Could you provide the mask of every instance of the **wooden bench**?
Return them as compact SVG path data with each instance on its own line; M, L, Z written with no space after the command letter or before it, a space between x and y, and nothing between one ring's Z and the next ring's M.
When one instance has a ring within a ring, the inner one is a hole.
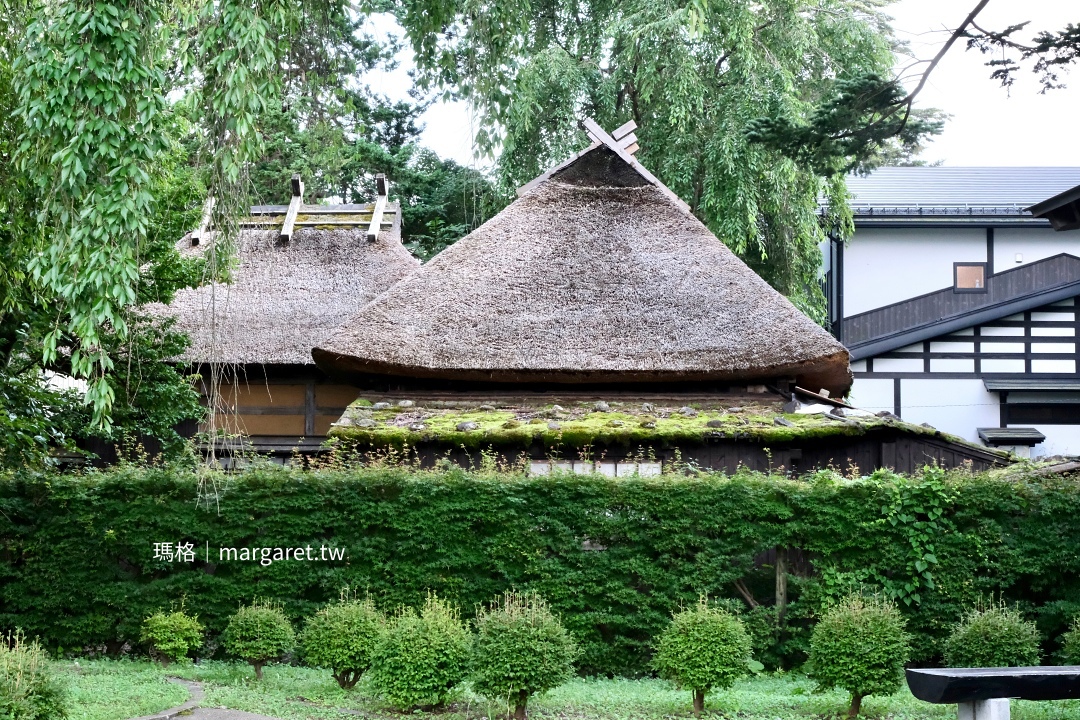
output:
M912 694L918 699L937 704L958 704L958 720L1009 720L1010 712L1009 699L1041 700L1080 699L1080 666L1040 666L1042 667L910 669L906 671L907 681Z

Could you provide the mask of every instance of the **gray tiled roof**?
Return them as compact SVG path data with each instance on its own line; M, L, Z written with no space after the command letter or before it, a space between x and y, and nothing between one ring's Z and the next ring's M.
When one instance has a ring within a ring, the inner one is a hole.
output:
M852 195L851 206L857 215L1028 215L1023 209L1080 185L1080 167L884 167L866 176L849 176L846 183Z

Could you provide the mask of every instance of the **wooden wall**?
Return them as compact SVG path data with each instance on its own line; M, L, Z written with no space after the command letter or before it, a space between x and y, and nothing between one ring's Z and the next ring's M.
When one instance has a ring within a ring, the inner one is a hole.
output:
M794 474L832 467L844 473L868 474L879 468L888 468L901 473L916 473L925 465L935 462L946 468L970 467L977 471L1007 464L1000 456L929 435L917 435L890 428L875 429L865 435L810 439L791 443L775 443L769 447L746 440L729 439L717 440L704 445L652 449L652 457L665 464L677 461L694 464L699 468L734 473L740 467L758 471L777 471ZM448 456L462 466L480 465L480 454L428 444L416 447L423 465L433 465L437 459ZM595 458L602 452L607 460L618 462L635 454L629 449L596 447L591 453ZM534 460L544 460L549 456L542 447L533 447L527 454ZM574 460L572 451L564 449L562 458ZM512 463L520 454L509 453L504 459Z
M359 393L355 387L332 382L312 366L243 367L223 379L220 386L220 398L215 419L217 428L231 434L271 438L308 438L325 437L332 423L337 421L346 408ZM209 404L209 383L205 380L199 385L205 400ZM209 428L205 423L199 430L205 431Z

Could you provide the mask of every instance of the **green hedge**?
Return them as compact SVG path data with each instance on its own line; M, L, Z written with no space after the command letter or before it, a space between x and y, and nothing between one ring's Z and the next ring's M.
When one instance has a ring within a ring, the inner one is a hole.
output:
M700 594L738 599L734 584L739 579L767 606L775 583L769 567L755 567L754 557L777 546L801 549L814 562L815 576L791 581L787 626L772 636L772 655L791 663L801 661L812 616L824 601L866 583L897 599L914 635L915 659L936 658L951 625L980 597L996 591L1039 623L1047 653L1080 605L1080 497L1075 479L1003 479L933 471L912 480L885 474L851 481L826 471L800 481L756 475L612 479L598 476L523 477L381 469L307 472L267 467L232 475L197 475L175 470L125 468L82 476L17 476L0 479L0 629L22 628L52 648L70 651L137 643L143 618L182 600L216 638L232 612L255 597L279 599L294 621L313 613L347 586L370 593L383 609L422 604L429 589L459 604L465 614L509 589L534 590L547 599L582 647L581 670L592 673L644 673L653 639L680 604L692 604ZM343 547L348 559L336 562L217 562L216 548L324 546ZM192 541L198 560L191 564L154 561L154 542ZM203 562L208 540L212 564Z

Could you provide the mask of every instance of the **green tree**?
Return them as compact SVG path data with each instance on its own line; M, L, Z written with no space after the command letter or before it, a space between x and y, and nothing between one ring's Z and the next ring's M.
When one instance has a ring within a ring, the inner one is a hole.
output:
M20 123L19 168L34 180L41 205L39 214L50 240L28 264L33 280L65 303L65 317L44 335L44 362L56 361L63 339L76 341L69 357L73 373L91 380L85 397L104 426L116 394L105 376L115 367L102 337L107 327L126 336L125 307L134 303L140 263L138 249L147 237L153 202L151 168L167 150L168 141L161 88L165 86L164 53L169 41L163 3L107 2L93 5L71 0L39 5L32 14L12 63Z
M372 651L385 627L385 618L375 607L370 597L363 600L351 599L344 593L340 600L323 608L307 621L300 643L303 657L309 664L330 669L340 687L347 690L352 689L371 663Z
M493 700L505 701L514 708L512 717L516 720L525 720L527 703L530 696L552 689L569 680L573 674L573 663L577 650L572 638L539 595L508 592L488 610L481 610L476 619L477 632L473 644L470 676L474 691Z
M1001 603L969 611L955 627L945 643L944 652L945 663L951 667L1017 667L1038 665L1040 658L1040 636L1035 623L1025 620L1018 610Z
M133 287L135 301L118 310L124 326L108 323L97 332L98 347L110 361L101 377L109 384L117 405L112 424L100 425L81 409L78 392L62 391L43 383L47 374L78 375L80 342L65 325L71 318L71 306L28 268L44 259L52 229L38 224L36 214L43 191L32 182L26 169L17 166L9 153L0 154L0 171L5 181L0 204L7 210L0 221L0 248L11 261L0 264L0 438L0 466L39 466L49 461L51 447L70 446L76 439L94 436L113 441L154 439L169 455L177 455L185 445L175 429L176 424L201 417L202 411L190 381L166 361L184 351L187 338L170 330L171 323L145 315L139 308L149 302L168 302L177 289L199 283L206 271L203 262L183 259L175 249L175 240L194 222L205 192L193 171L184 166L186 159L180 147L171 142L150 175L150 188L157 201L147 211L145 235L133 246L139 265ZM25 132L20 119L5 112L0 142L9 141ZM0 82L11 77L12 64L0 61ZM54 352L46 352L51 334L57 345Z
M709 606L706 598L702 596L696 606L682 610L674 615L670 624L658 639L653 665L662 677L674 680L679 686L693 690L693 707L695 715L700 715L704 710L705 695L714 688L728 688L737 680L748 673L751 659L751 639L739 618L725 610Z
M90 382L85 396L100 432L111 433L112 409L118 401L115 349L125 346L147 263L154 265L152 236L161 170L172 152L171 95L186 93L198 119L199 152L194 157L204 191L218 198L214 223L223 233L224 255L246 205L246 170L260 148L258 120L272 101L300 91L322 103L324 79L351 68L338 62L337 48L353 40L340 37L340 18L353 12L346 0L317 0L299 5L276 0L252 4L236 0L171 3L164 0L15 0L3 4L4 29L0 31L0 84L3 91L0 148L4 186L2 204L14 217L3 221L4 248L16 265L1 278L0 352L12 355L10 339L18 333L35 341L24 345L28 354L35 343L45 366L60 362L73 374ZM8 314L24 315L44 305L48 322L31 322Z
M823 182L812 168L746 138L751 120L761 115L801 118L841 79L888 72L893 64L892 39L878 3L855 0L764 0L664 0L587 1L515 0L480 9L464 0L412 0L398 5L398 14L416 53L421 82L449 88L478 106L481 123L476 142L485 152L499 151L499 177L506 188L519 184L588 143L577 122L584 114L610 129L634 119L642 163L689 203L694 213L765 278L811 316L823 321L824 302L817 279L823 231L818 220L818 200L822 193L842 205L843 181Z
M371 655L371 686L397 708L407 711L416 707L438 707L444 705L451 692L466 678L471 637L456 608L434 595L429 595L419 614L411 608L404 609L390 622Z
M904 620L893 603L877 598L851 596L827 610L814 628L810 642L809 673L821 689L842 688L852 695L847 717L854 718L860 713L863 697L870 695L885 695L893 693L901 686L903 667L909 656L909 639L904 629Z
M38 208L28 175L20 171L15 160L22 123L16 115L15 71L13 63L17 55L17 45L27 19L26 9L20 2L0 4L0 255L4 259L0 264L0 467L44 464L51 446L69 444L71 430L78 424L72 413L76 403L73 396L52 391L42 383L40 360L36 345L48 328L48 294L31 276L27 269L31 258L45 248L46 238L36 227L35 218Z
M173 246L180 230L189 226L205 192L192 172L182 167L186 159L170 138L177 130L168 112L155 116L154 142L162 143L153 166L143 175L136 159L119 170L121 178L134 173L136 184L107 177L71 181L57 189L41 174L42 153L50 138L37 137L31 129L49 126L53 143L69 127L55 101L40 85L51 77L60 92L70 91L71 74L54 65L59 52L82 53L101 38L88 34L85 45L75 47L64 37L63 14L73 12L67 5L57 6L51 16L35 3L5 3L0 12L0 250L0 371L0 466L45 465L53 446L70 446L76 438L97 435L111 440L149 435L175 453L182 444L174 429L175 424L202 414L190 382L163 361L182 350L186 341L159 322L143 317L136 307L148 302L168 300L176 289L199 281L201 264L182 260ZM43 382L50 373L77 374L87 370L87 342L94 346L97 388L108 385L107 398L118 406L116 424L94 423L80 410L79 393L59 391ZM124 133L104 122L84 124L84 136L70 148L70 167L86 169L84 159L91 156L104 163L109 152L89 146L101 139L106 149ZM119 214L139 212L138 229L127 241L127 250L116 250L107 234L116 227L93 213L117 211L109 203L122 195L136 205L119 207ZM70 98L74 114L95 106L98 92L114 92L128 80L91 82L107 70L91 62L84 85ZM19 49L34 30L48 36L44 45L55 52L43 66L28 67ZM83 300L118 322L104 321L91 335L84 333L94 321ZM60 277L70 270L89 283L81 291ZM86 225L91 235L79 240L63 222ZM137 54L151 52L148 45L123 36ZM97 199L95 209L73 209L87 199L82 191ZM129 299L133 292L134 302L110 306L109 293ZM68 252L68 265L50 266L58 253ZM127 291L107 278L114 272L119 273ZM107 191L98 186L115 181L118 188ZM139 205L150 194L157 200L151 205ZM97 301L89 298L100 289L104 294ZM28 111L39 112L28 126Z
M267 663L278 660L293 649L295 645L295 634L291 625L280 606L264 601L256 601L252 605L242 607L230 619L222 638L223 644L229 653L248 662L253 666L257 681L263 678L263 668Z
M433 152L416 146L406 165L398 170L396 192L402 204L402 235L407 247L416 255L425 261L470 232L501 210L508 202L509 198L499 193L493 183L479 171L460 165L453 160L441 159Z

